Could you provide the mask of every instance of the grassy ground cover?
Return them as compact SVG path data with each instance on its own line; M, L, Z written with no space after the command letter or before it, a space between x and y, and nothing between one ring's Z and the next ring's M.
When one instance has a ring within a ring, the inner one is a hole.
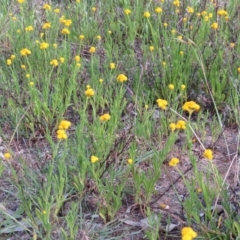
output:
M0 239L180 239L184 240L199 239L240 239L239 145L240 135L240 24L240 1L135 0L89 1L56 1L2 0L0 12L1 27L0 32L0 185Z

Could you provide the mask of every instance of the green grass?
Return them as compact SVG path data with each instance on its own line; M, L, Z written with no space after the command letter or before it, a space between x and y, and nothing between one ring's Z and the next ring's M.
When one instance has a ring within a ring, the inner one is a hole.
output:
M20 239L23 233L33 239L80 239L86 236L90 239L123 239L127 237L134 239L194 239L238 239L240 235L239 201L236 188L239 184L239 170L236 166L234 185L230 186L229 177L239 161L238 154L240 117L239 113L240 77L239 13L240 1L221 2L217 1L182 1L178 6L178 1L137 1L124 0L102 1L52 1L49 6L40 6L33 1L18 2L3 0L1 4L0 17L2 25L0 32L0 138L0 177L0 213L1 225L0 236L5 239L14 236ZM227 141L226 129L235 136L236 146L234 154L229 157L230 151ZM228 148L223 158L229 160L224 172L220 171L221 166L219 148ZM225 145L219 147L219 138L224 138ZM162 200L166 195L170 202Z

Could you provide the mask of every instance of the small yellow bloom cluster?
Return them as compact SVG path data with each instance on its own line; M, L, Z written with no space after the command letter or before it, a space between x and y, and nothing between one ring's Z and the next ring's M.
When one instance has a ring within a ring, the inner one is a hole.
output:
M213 153L211 149L206 149L203 154L203 155L206 159L211 160L213 159Z
M25 31L28 32L33 31L33 27L31 26L27 26L26 28L25 26Z
M51 28L51 22L47 22L43 24L42 29L46 29L44 30L49 29Z
M69 35L70 33L69 29L67 28L63 28L61 32L63 35Z
M197 112L200 110L200 106L196 103L193 101L187 101L189 102L185 102L182 108L184 111L188 111L190 115L191 114L195 111Z
M90 47L89 52L90 54L91 52L91 54L96 52L96 48L94 47Z
M229 19L229 17L228 12L223 9L221 9L217 11L217 14L222 17L224 17L227 22Z
M58 66L58 60L56 59L54 59L50 61L50 65L52 65L54 67Z
M211 24L211 28L215 30L218 29L218 23L216 22L214 22Z
M182 120L180 120L175 124L176 123L171 123L169 124L169 128L170 128L172 132L177 129L182 130L180 129L185 130L186 128L186 122Z
M51 6L48 4L44 4L43 9L45 10L49 10L50 11L51 10Z
M21 4L25 2L25 0L17 0L18 3Z
M124 12L127 16L128 15L131 13L131 10L127 9L125 9Z
M46 42L42 42L40 45L40 49L44 50L48 48L49 46L50 45Z
M110 69L115 69L116 65L115 63L110 63Z
M149 47L150 52L152 52L154 49L154 47L152 46Z
M81 34L80 36L79 34L79 39L82 40L86 37L85 36Z
M168 87L171 91L172 90L174 89L174 85L173 84L169 84Z
M181 231L182 239L183 240L192 240L192 239L197 237L197 233L190 227L184 227L184 229L183 227Z
M7 160L8 160L12 157L11 153L7 152L3 154L4 158Z
M161 7L157 7L156 9L155 7L155 13L160 14L158 13L162 13L162 11L163 11Z
M60 140L66 140L68 136L67 135L66 130L71 126L71 122L66 120L63 120L59 123L57 133L57 138Z
M172 4L177 7L180 7L181 2L178 0L174 0Z
M158 105L158 107L164 110L167 108L168 102L166 100L162 99L157 99L156 101Z
M101 40L101 36L99 35L97 35L96 38L100 41Z
M99 158L96 156L92 155L90 161L91 159L91 163L93 163L93 164L97 162L98 160L99 162Z
M177 165L179 163L179 159L177 158L173 158L169 161L168 165L169 163L169 166L173 167Z
M106 113L104 114L99 117L100 121L105 122L109 120L110 120L111 117L110 114Z
M127 162L130 166L131 165L133 164L133 159L128 159Z
M117 77L117 81L122 82L124 82L128 80L127 76L126 76L123 74L119 74Z
M90 97L94 96L95 92L88 84L86 88L88 89L85 91L85 95L88 97Z
M152 15L147 11L143 13L145 14L143 16L146 18L148 18Z
M192 7L188 6L186 9L187 13L194 13L194 9Z
M75 56L75 60L78 64L79 63L81 59L80 56Z
M25 48L21 50L20 53L22 56L26 56L31 54L31 51L29 49Z

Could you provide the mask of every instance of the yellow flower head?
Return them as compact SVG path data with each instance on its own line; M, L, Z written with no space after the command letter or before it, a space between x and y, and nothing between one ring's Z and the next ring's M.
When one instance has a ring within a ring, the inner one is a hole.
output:
M240 68L239 66L237 70L238 72L239 74L240 72Z
M203 156L209 160L212 160L213 158L213 153L211 149L206 149L203 154Z
M61 32L63 35L69 35L70 33L69 29L65 28L63 28Z
M111 116L107 113L105 114L104 114L99 117L100 121L104 121L102 122L110 120Z
M192 239L197 237L197 233L190 227L184 227L184 229L183 227L181 231L182 239L183 240L192 240Z
M91 52L91 54L96 52L96 48L94 47L90 47L89 52L90 54Z
M218 24L219 23L215 22L211 24L211 28L215 30L218 29Z
M63 22L66 27L70 27L72 24L72 20L68 19L64 19L64 21Z
M163 25L166 29L168 25L168 23L164 22Z
M157 99L156 101L158 105L158 107L164 110L167 108L168 102L166 100L162 99Z
M96 38L100 41L101 40L101 36L99 34Z
M80 58L81 60L80 56L75 56L75 60L76 62L80 62Z
M194 9L192 7L188 6L186 9L188 13L194 13Z
M25 26L25 31L30 31L28 32L33 31L33 27L31 26L27 26L26 28Z
M7 160L11 158L12 157L11 153L7 152L3 154L4 158Z
M17 0L18 3L21 4L25 2L25 0Z
M11 59L7 59L6 62L9 67L12 63L12 60Z
M57 42L56 44L55 42L53 45L54 48L57 48L58 46Z
M31 87L34 86L34 82L30 81L29 84Z
M55 8L57 9L54 9L54 11L56 14L60 13L60 9L59 8Z
M47 22L43 24L42 29L50 29L51 27L51 22Z
M50 65L55 66L55 67L58 66L58 60L56 59L54 59L50 61Z
M227 10L226 12L224 9L221 9L217 11L217 13L219 16L223 16L224 17L228 16Z
M66 140L68 136L67 135L65 130L63 129L58 129L57 132L57 138L60 140Z
M115 69L116 66L115 63L110 63L110 69Z
M175 34L176 32L175 28L174 30L173 28L171 31L172 34Z
M187 85L182 84L181 86L181 90L185 90L186 86Z
M174 89L174 85L173 84L169 84L168 87L171 91L172 90Z
M48 4L44 4L43 9L47 10L51 10L51 6Z
M143 13L145 14L143 16L146 18L148 18L152 15L147 11Z
M176 123L176 127L177 129L181 129L185 130L186 128L186 122L182 120L180 120Z
M130 166L131 165L133 164L133 159L128 159L127 162Z
M127 16L128 15L131 13L131 10L127 9L125 9L124 12Z
M200 106L196 103L193 101L187 101L189 102L185 102L182 108L184 111L188 111L190 115L191 113L192 115L192 112L196 111L197 113L200 109Z
M94 96L95 92L92 88L88 88L85 92L85 94L87 97L91 97Z
M177 158L172 158L169 162L169 166L173 167L177 165L179 163L179 159Z
M67 130L71 125L71 122L66 120L63 120L59 123L58 128L59 129Z
M103 83L104 80L103 79L99 79L99 82L102 83Z
M22 64L21 67L22 69L26 69L26 65Z
M31 51L29 49L25 48L21 50L20 53L22 56L26 56L31 54Z
M175 2L174 0L172 4L177 7L180 7L181 2L179 0L175 0Z
M44 50L48 48L49 46L50 45L46 42L42 42L40 45L40 49Z
M150 46L149 49L151 52L155 49L154 48L153 46Z
M86 37L85 36L81 34L80 36L79 34L79 39L82 40Z
M170 123L169 125L169 129L170 128L172 132L176 129L176 124L174 123Z
M28 73L24 76L26 76L26 78L30 78L30 74Z
M96 7L92 7L92 11L95 12L96 11Z
M162 8L161 7L157 7L156 9L155 7L155 13L159 13L157 14L162 13Z
M92 162L93 164L97 162L98 160L99 162L99 158L96 156L92 155L90 159L91 160L91 164Z
M127 76L126 76L123 74L119 74L117 77L117 81L122 82L124 82L128 80Z

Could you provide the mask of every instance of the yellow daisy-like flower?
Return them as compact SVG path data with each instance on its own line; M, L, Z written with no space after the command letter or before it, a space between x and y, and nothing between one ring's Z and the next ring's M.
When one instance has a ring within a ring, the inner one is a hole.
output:
M174 123L170 123L169 125L169 129L170 128L172 132L176 129L176 124Z
M58 66L58 60L56 59L54 59L50 61L50 65L55 66L55 67Z
M90 54L91 52L91 54L96 52L96 48L94 47L90 47L89 52Z
M157 14L162 13L162 8L161 7L157 7L156 9L155 7L155 13L159 13Z
M65 130L63 129L58 129L57 132L57 138L60 140L66 140L68 137Z
M174 85L173 84L169 84L168 87L171 91L172 90L174 89Z
M34 82L30 81L29 84L29 86L32 86L30 87L34 86Z
M99 82L102 83L103 83L104 80L103 79L99 79Z
M131 165L133 164L133 159L128 159L127 162L130 166Z
M31 26L27 26L26 28L25 26L25 31L30 31L28 32L33 31L33 27Z
M93 164L97 162L98 160L99 162L99 158L96 156L92 155L90 159L91 160L91 164L92 162Z
M110 69L115 69L116 65L115 63L110 63Z
M101 40L101 36L99 34L96 38L100 41Z
M181 86L181 90L185 90L186 86L187 85L182 84Z
M48 48L49 46L50 45L46 42L42 42L40 45L40 49L44 50Z
M217 14L220 16L224 16L224 17L228 16L228 12L223 9L221 9L217 11Z
M95 12L96 11L96 7L92 7L92 11Z
M47 10L51 10L51 6L48 4L44 4L43 9Z
M61 32L63 35L69 35L70 33L69 29L65 28L63 28Z
M31 51L29 49L25 48L21 50L20 53L22 56L26 56L31 54Z
M30 74L28 73L24 76L26 76L26 78L30 78Z
M58 45L57 43L54 43L53 46L55 49L59 46Z
M57 9L54 9L54 12L57 14L59 14L61 10L59 8L55 8Z
M172 4L177 7L180 7L181 2L179 0L175 0L175 2L174 0Z
M17 0L18 3L21 4L25 2L25 0Z
M42 29L46 29L44 30L49 29L51 28L51 22L47 22L43 24Z
M64 22L63 22L66 27L70 27L72 24L72 20L70 19L64 19Z
M164 110L167 108L168 102L166 100L162 99L157 99L156 101L158 105L158 107Z
M188 111L190 115L191 114L195 111L197 112L200 110L200 106L196 103L193 101L187 101L189 102L185 102L182 108L184 111Z
M6 62L6 63L9 67L12 63L12 60L11 59L7 59Z
M181 231L182 239L183 240L192 240L192 239L197 237L197 233L190 227L184 227L184 229L183 227Z
M80 36L79 34L79 39L82 40L86 37L85 36L81 34Z
M117 81L122 82L124 82L128 80L127 76L123 74L119 74L117 77Z
M148 18L152 15L147 11L145 11L143 16L146 18Z
M213 153L211 149L206 149L203 154L203 155L206 159L211 160L213 159Z
M219 23L215 22L211 24L211 28L215 30L218 29L218 24Z
M8 160L12 157L11 153L7 152L3 154L4 158L7 160Z
M75 60L76 62L80 62L80 58L81 60L80 56L75 56Z
M149 49L151 52L155 49L154 48L153 46L150 46Z
M187 12L190 13L194 13L194 9L192 7L188 6L186 9Z
M85 94L87 97L91 97L94 96L95 92L92 88L88 88L85 92Z
M67 130L71 125L71 122L66 120L63 120L59 123L58 128L59 129Z
M110 120L111 116L107 113L104 114L99 117L100 121L104 121L103 122Z
M26 69L26 65L22 64L21 67L22 69Z
M17 57L15 55L11 55L10 58L12 60L13 60Z
M169 162L169 166L173 167L177 165L179 163L179 159L177 158L172 158Z
M168 27L168 23L164 22L163 25L166 29Z
M128 15L131 13L131 10L127 9L125 9L124 12L127 16Z
M177 129L181 129L185 130L186 128L186 122L182 120L180 120L176 123L176 127Z

